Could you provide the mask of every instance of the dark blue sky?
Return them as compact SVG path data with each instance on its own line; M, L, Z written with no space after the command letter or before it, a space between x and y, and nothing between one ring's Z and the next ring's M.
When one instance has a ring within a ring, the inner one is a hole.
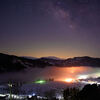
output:
M100 40L100 0L0 0L0 52L18 55L19 56L32 56L36 57L47 56L55 56L64 58L78 56L87 56L100 57L100 52L99 54L100 48L100 44L99 46Z

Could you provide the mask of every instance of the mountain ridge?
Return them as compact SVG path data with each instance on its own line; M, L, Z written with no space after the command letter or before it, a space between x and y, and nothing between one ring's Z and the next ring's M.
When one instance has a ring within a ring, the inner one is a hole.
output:
M79 57L70 58L66 59L55 59L57 58L52 59L52 57L48 58L47 57L43 57L36 59L32 59L25 57L21 57L13 55L6 54L2 53L0 53L0 72L6 72L19 71L27 68L30 67L34 68L37 67L43 68L49 66L65 67L84 66L99 67L100 67L100 58L95 58L87 56Z

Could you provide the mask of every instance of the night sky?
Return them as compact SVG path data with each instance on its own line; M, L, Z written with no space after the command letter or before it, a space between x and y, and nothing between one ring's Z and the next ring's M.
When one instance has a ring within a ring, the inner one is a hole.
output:
M100 52L99 54L100 48L100 0L0 0L0 52L5 53L12 54L20 56L31 56L35 57L50 56L55 56L63 58L78 56L85 56L100 57Z

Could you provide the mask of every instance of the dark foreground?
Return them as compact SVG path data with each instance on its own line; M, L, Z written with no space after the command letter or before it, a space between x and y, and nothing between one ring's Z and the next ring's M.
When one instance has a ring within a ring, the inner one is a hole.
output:
M0 94L0 100L100 100L100 85L94 84L90 85L90 84L86 85L81 89L77 88L66 88L66 89L62 91L62 95L63 93L62 97L57 98L56 95L55 91L53 90L52 90L45 92L45 96L44 97L42 96L38 96L34 94L32 95L26 96L24 95L23 97L19 95L19 96L18 98L17 94L12 94L10 90L10 92L9 95L6 95Z

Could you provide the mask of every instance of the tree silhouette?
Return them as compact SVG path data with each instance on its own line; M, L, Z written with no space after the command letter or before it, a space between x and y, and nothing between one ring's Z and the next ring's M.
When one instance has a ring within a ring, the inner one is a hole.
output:
M80 91L79 96L80 100L100 100L100 90L99 86L96 85L98 84L95 84L91 85L87 85Z
M63 93L64 99L65 100L100 100L100 85L94 84L91 85L89 84L85 86L84 87L82 90L80 90L76 88L67 88L66 91L65 89Z
M79 90L78 88L66 88L68 89L64 90L63 97L64 95L64 100L78 100L78 96Z

